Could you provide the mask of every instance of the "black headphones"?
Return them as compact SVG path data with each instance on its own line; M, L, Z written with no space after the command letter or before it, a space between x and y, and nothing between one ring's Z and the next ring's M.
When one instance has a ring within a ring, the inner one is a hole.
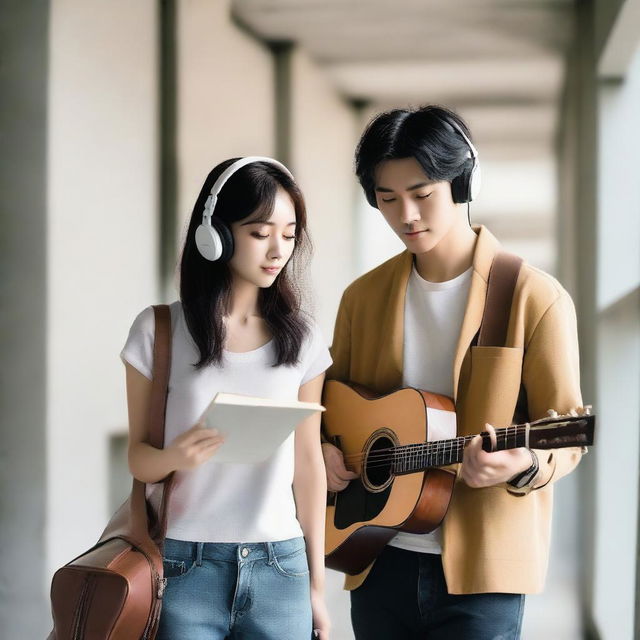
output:
M467 154L467 158L472 160L471 166L464 169L461 174L451 180L452 199L456 203L466 203L470 202L476 198L479 192L481 184L481 170L477 151L468 137L457 123L453 119L434 113L441 122L459 133L465 141L469 149Z

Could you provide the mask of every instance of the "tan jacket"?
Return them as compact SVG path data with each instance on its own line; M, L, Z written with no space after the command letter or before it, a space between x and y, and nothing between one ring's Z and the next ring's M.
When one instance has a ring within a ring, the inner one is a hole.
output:
M530 420L541 418L550 408L562 413L582 405L579 383L578 349L575 312L571 298L554 278L524 263L515 290L505 348L470 346L482 320L490 263L501 245L485 227L478 227L470 292L453 367L458 436L479 433L487 422L499 427L509 425L513 416L521 381L526 389ZM458 479L443 527L443 563L449 594L494 592L535 593L543 589L548 560L553 493L552 483L575 468L582 456L579 447L538 452L541 468L532 491L518 495L508 491L505 485L473 490ZM407 250L354 281L344 292L339 308L331 351L334 362L326 378L356 382L383 394L402 386L404 303L413 257ZM345 589L358 588L369 571L346 579Z

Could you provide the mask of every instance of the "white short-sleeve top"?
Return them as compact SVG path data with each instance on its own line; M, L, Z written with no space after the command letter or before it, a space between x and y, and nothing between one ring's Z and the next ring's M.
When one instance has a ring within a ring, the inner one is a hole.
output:
M293 433L271 457L259 464L216 463L215 455L194 470L177 472L168 512L167 537L182 540L204 542L271 542L301 536L302 532L297 520L292 486L294 467L294 437ZM177 301L170 305L172 325L172 356L165 424L165 446L196 423L217 392L236 393L280 400L297 400L299 387L324 372L331 363L330 354L319 329L314 323L304 341L296 365L274 367L275 351L273 340L255 350L242 353L224 351L223 363L198 369L193 366L199 359L199 352L187 327L181 303ZM148 378L152 379L154 334L155 324L153 309L149 306L136 317L120 357ZM147 485L147 497L157 510L161 494L161 485Z

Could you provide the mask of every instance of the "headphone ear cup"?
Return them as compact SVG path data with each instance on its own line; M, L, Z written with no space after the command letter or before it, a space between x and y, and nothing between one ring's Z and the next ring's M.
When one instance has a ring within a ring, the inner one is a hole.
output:
M481 171L481 167L479 162L477 159L471 172L469 190L469 194L470 200L475 200L479 193L481 186L482 178Z
M218 234L221 244L221 252L218 261L223 262L229 261L233 255L234 249L234 242L231 230L226 223L218 218L212 217L211 221L212 227L214 227Z
M213 226L205 224L201 224L196 228L195 239L197 248L201 256L207 260L212 261L218 260L222 254L222 241L218 232Z
M465 169L461 174L452 179L451 184L452 198L455 203L468 203L471 199L471 191L470 187L471 177L471 169Z
M200 224L196 230L195 239L199 253L207 260L225 262L229 260L233 254L234 245L232 233L226 224L222 221L212 217L210 225L204 224Z

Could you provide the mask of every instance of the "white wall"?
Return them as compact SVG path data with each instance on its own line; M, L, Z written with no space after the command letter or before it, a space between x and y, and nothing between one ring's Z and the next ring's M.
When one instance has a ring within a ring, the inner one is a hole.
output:
M599 356L600 375L597 404L599 431L593 453L596 458L596 511L594 593L594 617L602 640L615 640L634 637L634 615L636 592L636 562L638 507L638 483L640 444L640 400L637 393L640 388L640 295L637 290L599 315Z
M293 50L291 64L291 166L305 196L308 212L309 227L315 250L311 271L316 315L328 342L332 335L336 311L342 292L355 276L354 241L355 216L354 212L356 183L353 171L353 154L358 133L354 111L336 92L325 75L302 50Z
M598 227L597 278L599 382L597 405L600 421L600 437L594 451L597 465L594 597L594 616L603 640L632 637L634 632L634 613L636 594L637 549L640 401L637 393L640 387L640 191L638 187L637 150L640 145L640 51L636 54L623 83L602 83L599 92Z
M132 3L122 0L54 0L51 4L50 43L48 183L48 270L47 293L49 312L47 328L47 430L48 436L47 565L50 572L95 542L108 516L108 440L110 433L126 433L127 425L123 366L117 358L134 315L146 305L156 301L157 163L156 2L148 0Z
M638 149L640 145L640 52L637 53L624 83L603 83L600 89L599 164L599 196L600 212L598 226L599 245L597 298L599 309L605 308L634 290L640 282L640 254L637 249L640 236L640 189L638 185Z

